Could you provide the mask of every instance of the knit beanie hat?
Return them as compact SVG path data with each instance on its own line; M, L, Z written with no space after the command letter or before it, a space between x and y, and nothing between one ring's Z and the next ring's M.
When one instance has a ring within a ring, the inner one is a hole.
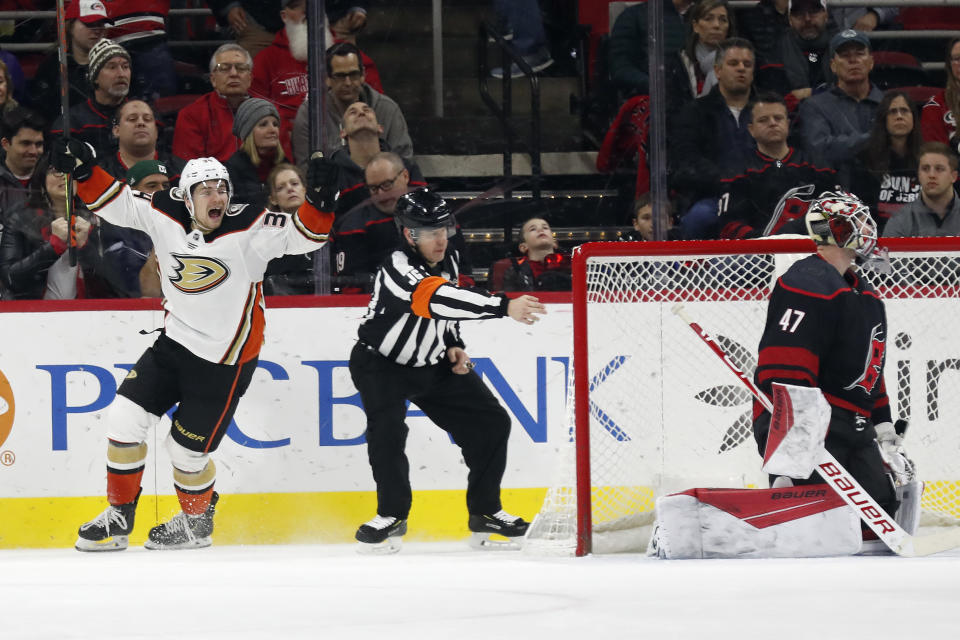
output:
M117 56L125 58L131 64L131 57L125 48L109 39L103 38L96 43L89 51L89 61L87 78L91 85L96 85L96 80L99 73L109 60Z
M266 100L258 98L249 98L242 102L235 115L232 133L242 140L246 140L258 122L263 118L271 115L279 120L279 115L275 106L270 102Z
M133 187L146 177L156 174L162 174L169 177L171 174L167 166L162 162L155 160L143 160L135 164L127 171L126 178L127 184Z

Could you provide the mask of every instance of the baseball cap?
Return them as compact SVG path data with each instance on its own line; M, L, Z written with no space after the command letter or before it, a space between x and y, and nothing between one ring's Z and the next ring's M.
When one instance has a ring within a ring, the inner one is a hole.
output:
M827 7L826 0L789 0L788 5L788 13L792 13L796 7L797 10L815 8L821 8L825 11Z
M78 19L85 24L92 24L105 21L109 18L104 3L100 0L74 0L65 9L65 20Z
M162 174L170 177L171 173L166 164L156 160L146 160L135 163L128 171L126 175L126 180L129 185L135 186L143 179L151 175L158 174Z
M830 42L829 49L831 58L835 55L838 49L850 43L857 43L870 50L870 41L866 34L852 29L847 29L834 35Z

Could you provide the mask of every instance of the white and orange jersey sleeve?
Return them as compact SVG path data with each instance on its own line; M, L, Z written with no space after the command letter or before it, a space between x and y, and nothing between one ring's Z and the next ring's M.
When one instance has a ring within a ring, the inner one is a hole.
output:
M265 261L287 254L301 254L315 251L326 241L333 222L334 214L320 211L305 201L293 215L269 211L262 212L256 235L252 240L251 247Z
M152 221L155 217L151 203L151 196L132 189L122 181L117 180L100 167L94 167L93 174L89 179L77 183L77 194L92 212L111 223L121 226L135 228L150 233L152 229Z

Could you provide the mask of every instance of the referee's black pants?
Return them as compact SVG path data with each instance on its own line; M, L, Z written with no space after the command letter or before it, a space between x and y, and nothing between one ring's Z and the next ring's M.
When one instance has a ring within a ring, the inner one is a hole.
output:
M365 345L358 343L351 352L349 367L352 379L361 396L367 420L366 436L369 460L377 487L378 515L406 519L411 508L412 496L409 478L409 463L404 451L408 430L405 420L407 400L413 402L436 424L449 433L460 448L469 471L466 498L468 512L472 514L491 514L501 509L500 486L506 463L507 445L511 422L507 413L477 374L472 371L464 375L455 374L447 361L427 367L410 367L394 363Z

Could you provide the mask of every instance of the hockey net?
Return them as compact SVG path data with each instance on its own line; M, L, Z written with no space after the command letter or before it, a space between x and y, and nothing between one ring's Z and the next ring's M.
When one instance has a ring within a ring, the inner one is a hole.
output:
M562 450L555 480L528 533L525 548L534 553L575 554L645 550L650 535L656 497L693 487L767 487L751 428L751 395L670 309L678 303L719 342L737 366L752 376L756 363L756 350L764 327L767 302L776 277L815 249L807 239L771 239L734 242L589 243L578 248L573 261L574 362L567 402L569 445ZM885 377L893 415L911 422L905 446L925 484L921 527L960 525L960 338L951 320L960 289L960 238L882 240L890 252L891 274L860 270L885 300L888 322Z

